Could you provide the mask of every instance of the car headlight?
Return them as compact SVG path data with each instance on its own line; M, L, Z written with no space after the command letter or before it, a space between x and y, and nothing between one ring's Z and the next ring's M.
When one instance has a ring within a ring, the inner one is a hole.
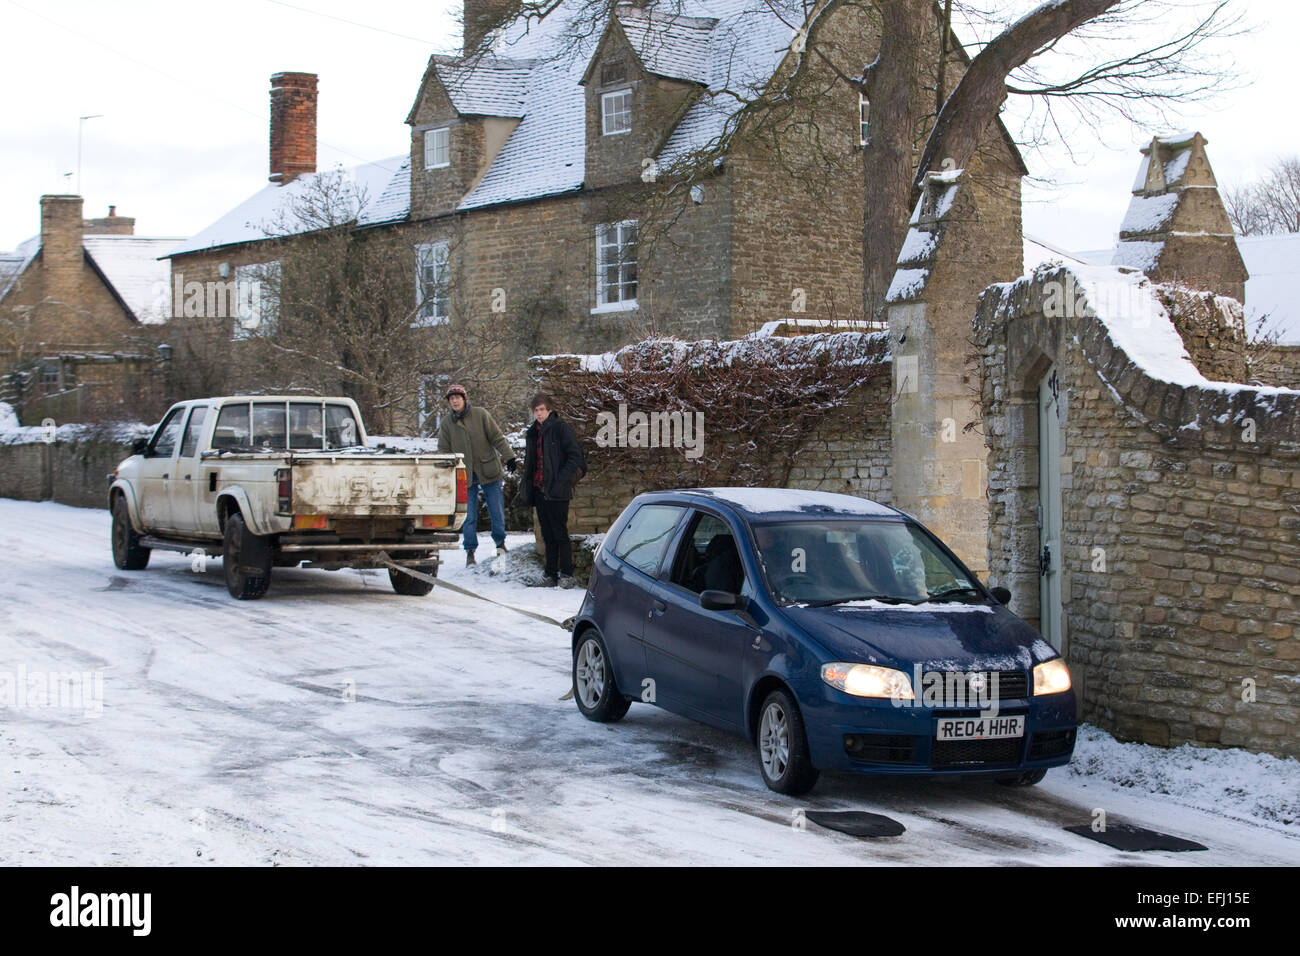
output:
M1071 686L1071 678L1067 667L1063 659L1057 658L1036 665L1033 670L1034 685L1033 692L1035 696L1059 693L1069 690Z
M856 663L833 662L822 665L821 678L832 686L853 696L873 698L889 698L901 700L914 700L914 694L908 674L898 670L872 665Z

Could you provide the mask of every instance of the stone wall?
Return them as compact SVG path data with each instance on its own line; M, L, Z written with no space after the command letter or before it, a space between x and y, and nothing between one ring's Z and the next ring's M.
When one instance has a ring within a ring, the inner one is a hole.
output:
M1032 623L1039 622L1038 386L1054 365L1062 398L1063 618L1062 646L1081 697L1081 717L1126 738L1170 746L1186 743L1243 747L1283 755L1300 755L1295 729L1300 707L1300 392L1210 383L1160 343L1177 342L1174 325L1149 282L1111 270L1091 269L1088 284L1061 267L1042 268L1031 277L987 290L980 302L975 331L984 367L983 408L989 455L989 560L991 582L1011 588L1013 610ZM1064 313L1050 304L1063 285L1080 290ZM1126 293L1122 301L1098 302L1105 286Z
M1300 389L1300 346L1287 346L1275 345L1264 350L1252 364L1252 376L1262 382L1271 385Z
M130 442L100 437L76 438L61 437L52 442L37 441L0 445L0 496L25 500L51 500L72 506L106 508L108 484L107 475L130 454Z

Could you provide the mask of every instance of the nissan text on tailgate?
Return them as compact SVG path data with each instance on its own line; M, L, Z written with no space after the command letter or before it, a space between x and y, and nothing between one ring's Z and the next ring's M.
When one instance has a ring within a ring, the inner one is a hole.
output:
M428 595L433 585L398 568L436 576L440 549L456 547L467 504L467 474L459 454L399 454L369 446L357 406L350 398L238 396L186 401L171 407L149 440L141 439L110 477L108 505L112 515L111 548L116 566L126 571L146 568L153 548L222 556L226 586L233 597L243 600L261 598L268 590L273 566L329 569L387 567L394 590L403 595Z

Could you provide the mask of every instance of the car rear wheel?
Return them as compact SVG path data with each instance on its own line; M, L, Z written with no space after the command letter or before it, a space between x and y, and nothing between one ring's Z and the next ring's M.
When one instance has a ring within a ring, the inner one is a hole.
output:
M116 567L123 570L141 570L147 566L151 555L151 549L139 546L140 535L136 534L131 525L128 508L124 497L119 493L114 499L111 508L112 521L111 538L113 556Z
M1040 769L1036 770L1028 771L1015 776L1003 777L996 778L998 783L1009 787L1026 787L1035 785L1042 781L1047 773L1046 769Z
M435 588L432 583L418 579L404 572L390 567L389 572L390 581L395 592L402 595L411 596L426 596ZM412 569L437 577L437 565L431 567Z
M812 764L804 726L797 705L785 690L774 690L765 699L760 712L757 740L760 771L766 785L774 791L789 795L800 795L812 789L820 774Z
M265 539L248 531L241 514L234 512L227 517L224 530L223 566L226 585L231 596L239 600L250 600L262 598L268 590L272 564L272 549Z
M574 698L580 711L588 719L599 722L613 722L621 719L628 711L630 703L621 693L617 687L608 653L601 637L595 630L588 630L574 647L573 674Z

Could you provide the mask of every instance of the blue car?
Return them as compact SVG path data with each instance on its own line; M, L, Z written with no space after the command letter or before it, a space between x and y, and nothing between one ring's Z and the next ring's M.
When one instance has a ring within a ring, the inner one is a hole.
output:
M1010 785L1033 785L1051 768L1069 763L1075 742L1076 705L1066 664L1049 644L1004 606L1011 596L1004 588L987 589L937 537L908 515L875 502L844 495L783 489L711 488L650 493L636 497L612 526L595 557L589 589L575 622L572 647L575 700L584 717L601 722L620 720L637 700L746 736L757 745L760 772L767 787L787 795L808 792L822 770L904 775L983 775Z

